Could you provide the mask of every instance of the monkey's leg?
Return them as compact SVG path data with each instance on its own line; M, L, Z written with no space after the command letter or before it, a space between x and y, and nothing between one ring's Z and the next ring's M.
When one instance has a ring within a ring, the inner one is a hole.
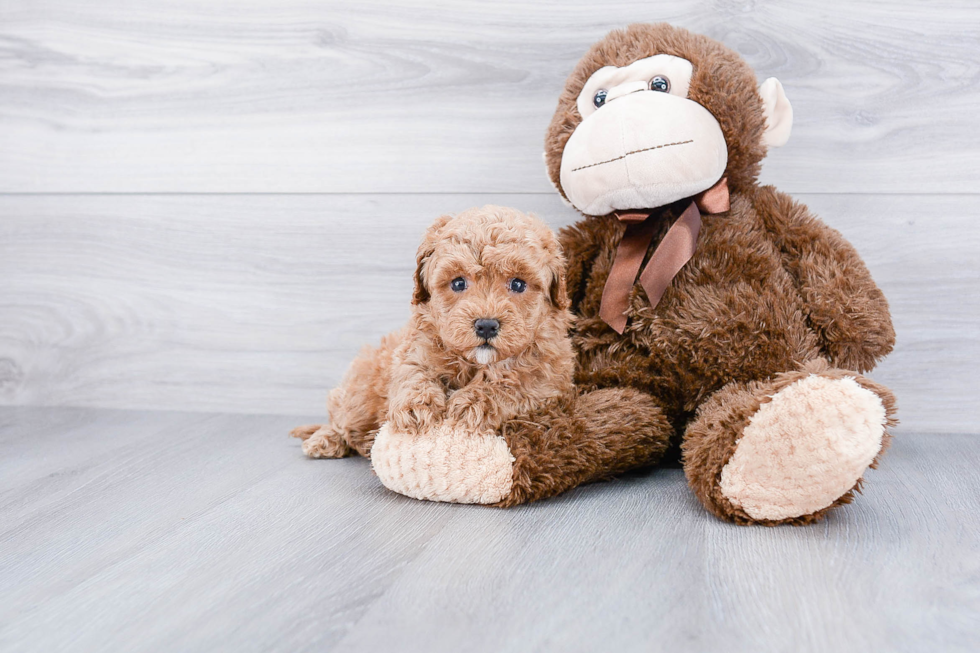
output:
M730 383L708 398L686 430L682 447L685 472L691 488L707 509L720 518L740 524L806 524L820 519L832 508L850 502L868 466L874 467L890 438L887 428L894 425L895 399L889 390L857 373L829 367L825 360L809 362L803 370L779 374L770 380L747 383Z
M581 484L609 478L625 471L657 462L666 450L673 429L652 397L632 389L622 388L607 388L570 398L535 414L505 423L502 429L502 434L515 460L513 464L513 484L509 495L496 505L507 507L556 495Z

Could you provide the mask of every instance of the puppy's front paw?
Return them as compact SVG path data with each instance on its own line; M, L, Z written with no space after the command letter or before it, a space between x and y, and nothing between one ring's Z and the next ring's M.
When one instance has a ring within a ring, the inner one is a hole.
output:
M445 410L445 396L443 392L432 390L411 396L406 401L390 406L387 419L394 431L403 433L414 434L435 429L442 422L441 417Z
M416 434L433 430L439 426L442 420L435 412L424 406L417 406L409 410L389 413L389 421L394 429L399 432L411 434Z
M501 422L497 417L496 412L489 407L484 396L479 393L461 390L451 396L447 409L447 421L467 430L480 432L499 429Z

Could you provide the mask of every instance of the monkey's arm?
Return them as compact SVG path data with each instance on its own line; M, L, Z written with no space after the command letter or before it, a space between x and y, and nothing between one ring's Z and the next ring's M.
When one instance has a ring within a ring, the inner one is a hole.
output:
M571 309L577 316L580 312L578 307L585 295L586 287L591 271L593 262L600 248L600 239L596 229L598 222L595 218L586 218L574 224L563 228L559 232L559 240L562 250L567 262L566 273L566 285L571 304Z
M754 205L782 254L785 266L794 278L805 303L810 323L820 338L822 348L836 367L867 372L894 347L895 335L886 298L874 282L863 261L853 246L836 231L811 214L806 206L769 186L759 188L754 200Z

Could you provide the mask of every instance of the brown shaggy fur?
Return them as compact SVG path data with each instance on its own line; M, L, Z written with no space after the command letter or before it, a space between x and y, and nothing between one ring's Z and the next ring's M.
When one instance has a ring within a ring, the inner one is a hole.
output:
M575 101L588 77L603 65L621 65L662 52L686 58L694 64L689 97L707 108L720 123L729 151L726 174L732 194L729 212L704 217L695 255L674 279L656 308L651 308L639 283L632 289L627 330L621 337L598 317L602 292L625 226L612 215L587 218L559 234L568 263L568 289L576 319L572 338L578 355L576 382L587 388L630 388L649 394L671 423L675 445L683 441L685 471L697 496L715 515L740 523L758 523L724 500L718 488L720 474L748 420L770 394L828 360L830 365L818 372L836 378L849 375L878 395L886 408L890 425L894 423L894 398L885 388L861 377L892 349L894 336L887 303L856 251L841 235L810 214L806 207L771 187L759 187L756 180L765 149L761 139L766 123L754 73L737 54L714 40L663 24L634 26L611 33L584 56L567 81L546 138L546 161L551 179L561 191L559 173L564 145L581 120ZM689 199L661 209L661 226L648 251L648 257ZM612 411L604 423L614 425L631 418L626 407L619 417ZM825 511L783 521L803 524L823 516ZM849 492L834 505L851 500Z
M507 507L552 496L583 483L606 479L630 469L656 463L667 449L670 425L649 396L627 388L607 388L577 396L570 392L559 401L549 403L525 418L512 420L503 425L502 433L515 460L511 495L497 505Z

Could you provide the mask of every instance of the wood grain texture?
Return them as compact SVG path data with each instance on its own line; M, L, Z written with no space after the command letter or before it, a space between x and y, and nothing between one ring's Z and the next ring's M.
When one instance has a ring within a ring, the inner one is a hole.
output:
M357 350L401 325L408 315L415 250L426 227L436 216L492 201L537 213L557 228L578 218L553 195L227 196L0 196L0 327L0 405L64 405L266 413L317 413ZM932 196L802 195L798 197L855 244L890 301L898 333L897 349L873 375L896 391L903 427L922 432L975 432L980 419L976 397L980 360L980 228L977 196Z
M0 648L6 652L125 651L511 651L546 650L577 651L973 651L980 640L980 523L980 455L970 434L898 437L879 470L869 471L865 493L818 525L795 528L738 527L716 521L695 502L679 470L659 470L582 488L549 501L509 510L418 502L383 489L363 459L309 461L285 432L306 417L206 415L79 409L1 408L0 418Z
M787 192L974 192L980 171L980 132L975 126L980 87L980 4L965 1L809 2L682 1L609 3L454 2L450 5L384 0L349 2L238 0L218 2L105 0L81 3L58 0L6 0L0 7L0 192L550 192L541 161L543 135L565 78L586 48L609 30L634 22L669 21L720 39L741 52L761 78L779 76L795 106L796 122L790 145L773 153L763 176Z

